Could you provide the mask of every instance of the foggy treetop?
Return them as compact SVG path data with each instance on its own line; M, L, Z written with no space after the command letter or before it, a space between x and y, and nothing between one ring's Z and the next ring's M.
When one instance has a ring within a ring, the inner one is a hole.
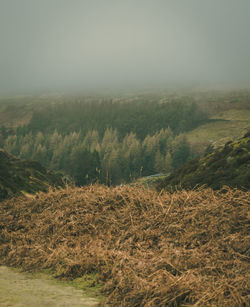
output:
M23 93L27 94L33 91L70 91L90 89L105 89L150 87L178 84L214 84L218 83L245 84L250 83L250 38L249 34L250 24L250 0L212 0L208 1L194 0L124 0L72 0L0 0L0 43L1 47L0 60L0 96Z

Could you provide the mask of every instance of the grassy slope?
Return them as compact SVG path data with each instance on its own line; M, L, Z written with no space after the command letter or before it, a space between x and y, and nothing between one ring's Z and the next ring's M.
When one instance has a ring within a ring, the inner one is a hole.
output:
M214 146L219 146L224 144L230 140L234 140L238 138L243 136L247 131L250 131L250 110L246 109L240 110L235 109L231 109L226 111L218 113L219 114L211 116L212 121L201 126L187 133L187 138L190 143L197 148L198 147L201 153L211 142Z
M15 195L25 195L36 192L41 191L47 191L50 186L63 186L62 179L51 172L46 170L40 163L34 161L20 160L9 154L5 150L0 149L0 201L8 197Z
M137 179L130 184L131 186L140 187L142 186L148 188L153 188L160 182L164 179L165 179L167 175L163 174L159 174L158 176L149 176L141 177Z

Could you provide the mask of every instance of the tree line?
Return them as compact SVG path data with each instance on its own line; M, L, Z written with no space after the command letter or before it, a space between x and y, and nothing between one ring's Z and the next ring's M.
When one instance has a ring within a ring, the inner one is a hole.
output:
M35 111L28 125L19 128L16 134L36 133L40 131L44 133L52 133L55 129L61 134L65 135L75 131L81 131L84 135L90 130L97 130L102 138L107 128L112 128L117 130L119 140L132 132L141 140L148 135L152 135L161 130L170 127L175 135L181 133L191 130L208 120L207 115L198 107L194 101L190 101L186 102L179 99L175 99L165 103L161 103L156 100L123 101L119 102L111 100L91 101L82 101L58 103L41 108Z
M97 181L108 184L118 184L129 181L140 176L145 176L161 172L170 172L189 160L194 156L185 136L185 132L191 130L208 120L206 114L191 100L175 99L165 102L160 102L154 99L144 98L133 101L96 100L81 100L66 102L59 102L35 108L31 121L27 125L11 129L1 126L0 133L0 146L20 158L37 160L48 168L68 174L74 179L77 185L82 185Z
M40 131L33 134L30 132L24 136L10 135L4 140L3 145L4 149L10 153L24 159L30 159L39 161L48 168L59 171L63 171L74 179L77 185L82 185L98 181L107 184L118 184L127 182L140 176L145 176L161 172L169 172L191 159L193 154L187 141L184 134L175 136L171 128L163 129L153 135L147 135L142 141L132 132L119 140L117 129L107 128L101 138L97 130L90 130L84 135L80 132L72 132L67 135L62 135L56 130L52 133L45 134Z

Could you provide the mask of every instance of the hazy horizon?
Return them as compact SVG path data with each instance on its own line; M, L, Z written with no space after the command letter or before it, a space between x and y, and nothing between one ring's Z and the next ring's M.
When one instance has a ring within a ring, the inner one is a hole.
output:
M194 0L129 0L125 1L113 0L98 1L94 0L21 0L0 0L0 42L1 46L0 59L0 96L48 92L71 92L134 89L181 87L201 87L250 85L250 20L249 16L250 0L212 0L208 1Z

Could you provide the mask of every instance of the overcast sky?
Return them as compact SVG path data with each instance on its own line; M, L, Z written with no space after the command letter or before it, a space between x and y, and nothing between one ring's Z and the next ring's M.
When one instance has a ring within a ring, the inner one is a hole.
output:
M250 0L0 0L0 95L24 93L28 94L34 91L60 91L94 89L136 88L151 86L166 86L176 84L200 84L231 83L235 84L250 83Z

